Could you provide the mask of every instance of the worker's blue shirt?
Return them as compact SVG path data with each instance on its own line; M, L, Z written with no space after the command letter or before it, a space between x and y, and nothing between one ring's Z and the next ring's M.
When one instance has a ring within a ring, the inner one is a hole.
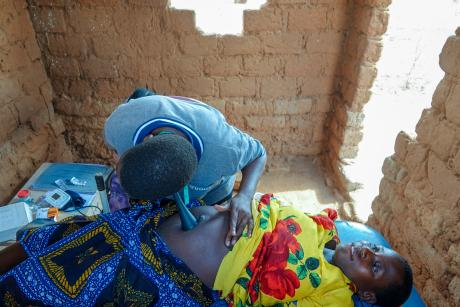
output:
M142 142L145 136L155 129L160 127L169 126L180 130L188 137L195 149L199 160L197 169L189 185L190 198L203 198L207 204L213 204L231 193L235 179L234 175L252 161L265 154L265 150L261 142L255 139L226 122L225 117L216 109L202 102L189 98L154 95L136 99L120 105L110 116L106 121L104 129L105 143L120 156L128 149Z

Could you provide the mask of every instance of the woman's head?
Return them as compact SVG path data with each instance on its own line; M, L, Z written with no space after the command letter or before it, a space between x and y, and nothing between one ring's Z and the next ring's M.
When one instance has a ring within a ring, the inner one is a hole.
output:
M360 241L338 246L334 255L333 263L340 268L343 272L357 287L360 298L370 303L382 306L397 306L402 304L409 297L412 287L412 271L406 260L393 250L364 241Z
M132 148L124 153L120 159L117 167L117 171L120 178L121 185L130 197L136 199L150 199L162 198L180 191L190 181L197 166L197 158L196 153L192 145L184 138L180 136L172 134L167 134L163 135L158 135Z

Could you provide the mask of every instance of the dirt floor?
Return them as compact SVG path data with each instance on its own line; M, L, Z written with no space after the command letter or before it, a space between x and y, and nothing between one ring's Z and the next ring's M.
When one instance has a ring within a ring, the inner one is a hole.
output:
M273 193L281 199L292 204L305 212L314 213L318 212L325 208L334 208L339 210L343 207L338 200L326 185L324 177L317 165L316 166L311 159L306 168L303 164L300 168L305 170L297 172L279 171L268 172L264 174L259 183L257 191L263 193ZM296 167L290 167L292 170Z

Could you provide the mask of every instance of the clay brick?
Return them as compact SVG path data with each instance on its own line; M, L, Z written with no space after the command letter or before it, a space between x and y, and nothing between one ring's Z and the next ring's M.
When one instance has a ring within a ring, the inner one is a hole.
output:
M182 35L180 41L180 47L183 53L187 55L199 56L203 56L216 55L218 51L217 44L217 36L212 36L190 35Z
M159 77L162 71L161 67L161 63L159 58L147 57L130 57L120 56L115 64L118 71L119 75L129 79L139 80L143 83L147 81L152 78Z
M68 93L72 98L84 98L92 95L92 88L88 81L84 80L71 80L70 83L70 87Z
M116 65L112 61L96 58L91 58L81 63L82 67L83 74L88 78L92 79L105 78L115 78L119 76L116 69Z
M304 8L292 10L288 10L288 25L287 27L289 31L303 32L306 31L316 31L325 29L327 27L327 23L326 16L327 8L323 7L314 7L310 8Z
M88 52L88 45L84 38L79 35L73 34L71 35L66 35L65 37L65 41L66 51L70 56L75 57L81 58L85 57Z
M5 104L4 103L12 100L20 95L22 91L21 86L18 81L17 78L12 78L7 74L2 74L4 73L0 74L0 93L2 93L2 98L0 106L1 105Z
M253 55L255 56L245 56L243 59L243 69L242 74L246 76L252 76L256 77L261 76L270 76L275 74L281 70L281 65L282 59L276 57Z
M46 36L48 49L52 55L60 57L64 57L67 56L67 49L65 45L65 40L63 35L59 33L58 34L54 33L46 33Z
M395 154L395 159L399 162L403 162L407 154L407 148L408 144L412 141L409 135L403 131L400 131L397 136L395 142L394 148Z
M249 115L256 115L269 116L274 113L274 106L273 102L265 100L256 100L249 98L239 100L237 99L232 99L227 101L226 106L226 113L240 116Z
M326 53L341 54L343 48L342 48L345 37L344 33L333 30L319 33L312 33L308 35L306 45L306 49L307 53Z
M37 116L40 111L40 109L44 109L47 112L48 112L46 108L44 108L45 104L40 100L35 99L34 97L28 96L24 96L20 98L20 101L15 102L15 108L17 109L19 117L19 123L22 124L26 124L26 122L31 120L34 116ZM49 117L48 119L43 122L49 122Z
M11 108L12 107L8 105L0 108L0 121L2 124L2 129L0 129L0 144L2 144L6 141L8 137L17 127L19 123L18 122L17 114L15 114Z
M349 15L350 11L348 7L350 4L349 5L347 1L341 1L340 5L335 3L327 10L327 27L331 29L340 30L347 30L348 26L349 19Z
M41 8L33 9L31 10L32 18L34 21L35 30L38 32L46 32L61 33L66 32L67 29L64 16L64 12L62 9L43 7Z
M219 82L220 97L239 97L237 96L243 97L247 96L248 97L254 97L256 94L256 82L254 78L233 77L229 77L224 79Z
M278 33L276 34L262 34L261 36L263 47L264 52L268 54L296 54L301 53L304 44L302 34L298 33Z
M360 129L346 128L343 135L343 143L344 145L353 146L351 145L357 146L361 141L363 137L363 134L361 130Z
M252 55L260 53L262 46L262 44L259 38L254 36L246 36L242 37L226 35L222 37L221 42L222 40L223 51L222 51L224 55Z
M365 34L370 37L377 37L381 36L385 33L387 29L388 21L389 16L387 11L379 9L368 7L360 7L357 11L353 17L353 28L360 32Z
M149 38L147 34L145 34L144 41L140 49L141 54L148 56L154 56L152 57L161 56L171 56L179 53L179 41L177 37L171 33L167 33L165 34L159 35L154 38ZM132 54L133 56L136 54Z
M293 55L286 57L285 72L286 76L292 77L309 76L314 77L319 76L321 72L325 65L321 65L320 61L321 55L299 54L301 55Z
M80 72L79 68L78 63L77 61L71 58L54 58L54 57L49 59L49 66L50 74L52 78L71 77L78 77L80 76Z
M209 56L204 58L204 71L207 75L214 76L233 76L237 75L241 72L243 59L240 56L224 57Z
M298 92L297 88L296 79L294 78L286 78L273 77L269 78L260 78L261 86L261 97L293 97L297 96L297 92Z
M190 33L197 32L196 28L195 17L195 12L192 10L168 10L165 28L177 33Z
M5 72L10 72L17 71L25 67L30 63L24 60L28 58L27 50L20 44L16 44L12 46L11 45L8 53L0 52L0 71Z
M113 24L112 15L111 11L106 8L102 7L82 8L77 7L67 11L69 24L76 33L86 33L105 32L109 31L113 28Z
M449 291L453 300L455 305L460 305L460 278L457 276L455 276L449 284Z
M274 4L284 4L288 5L295 4L305 4L306 0L267 0L267 3Z
M180 79L179 80L179 86L181 91L177 94L187 96L215 96L214 89L214 80L210 78L200 77L185 77Z
M460 181L451 171L447 169L443 161L438 158L431 152L428 156L428 163L427 167L428 173L428 179L432 187L433 192L433 196L437 199L441 199L445 201L450 204L458 203L457 202L460 197L460 190L458 189Z
M279 100L275 102L274 107L274 114L287 114L291 115L296 114L305 114L311 111L313 103L313 99L311 98L296 98L298 99L290 100Z
M51 103L53 96L53 90L50 83L48 80L42 84L39 88L40 93L43 98L45 103Z
M269 31L283 31L283 16L281 10L271 9L266 9L249 11L249 10L244 11L243 23L244 25L244 33L260 32Z
M95 55L100 58L107 59L113 58L120 54L120 52L124 49L126 45L122 42L120 38L115 35L115 33L112 35L108 35L106 33L102 34L97 34L92 37L92 41Z
M306 78L301 78L300 83L300 92L301 96L323 95L324 94L332 94L333 90L334 82L334 77L321 77L319 78L309 77Z
M157 0L153 1L149 0L128 0L129 7L130 6L145 6L149 7L166 8L168 5L169 1L167 0Z
M165 71L170 77L176 78L184 76L189 77L198 76L202 75L203 71L203 65L201 57L195 57L189 56L191 57L179 57L181 58L173 57L163 59L163 66Z
M285 125L285 116L248 116L246 117L248 126L250 128L261 130L267 130L283 128Z
M5 47L6 49L6 47L9 43L9 42L6 32L2 29L0 29L0 47Z
M227 103L225 100L221 99L209 99L205 101L207 102L206 103L211 106L215 108L221 112L221 113L225 114L225 110L226 110Z
M440 66L443 71L457 77L460 77L460 36L450 36L447 40L442 50L440 57Z
M326 113L330 111L332 102L333 96L327 95L322 95L318 97L316 97L313 101L312 112L315 113Z
M42 6L59 7L64 7L66 2L66 0L30 0L29 2L31 6Z
M356 81L356 86L362 89L368 88L372 88L371 87L377 75L377 71L376 67L372 66L364 65L360 65L359 69L358 70L358 75Z
M136 6L127 6L121 5L111 12L114 26L110 31L112 31L122 38L136 42L147 42L147 40L142 40L142 36L148 36L149 39L154 39L160 32L160 22L161 24L159 13L156 9ZM162 11L162 15L166 12Z
M364 6L368 6L382 8L387 8L392 2L392 0L356 0L353 2L357 5Z

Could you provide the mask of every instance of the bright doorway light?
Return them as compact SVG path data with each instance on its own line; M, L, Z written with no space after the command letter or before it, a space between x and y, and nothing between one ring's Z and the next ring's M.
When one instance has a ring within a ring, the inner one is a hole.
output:
M229 34L236 35L241 35L243 31L243 10L258 10L265 4L266 0L248 0L244 1L238 0L170 0L170 7L177 9L181 9L194 10L196 18L196 27L206 35L210 35L214 34L223 35Z
M384 159L394 153L394 145L397 134L402 130L410 135L415 136L415 128L423 109L430 107L433 93L437 85L445 74L439 67L439 55L448 37L455 34L455 30L460 24L460 0L404 0L402 1L393 1L389 9L390 19L387 32L383 38L383 49L381 58L377 64L378 74L372 90L372 96L364 109L365 118L363 124L363 139L360 144L357 158L347 162L352 163L344 168L346 176L353 182L358 182L362 184L363 188L351 193L355 203L355 207L358 217L365 221L372 212L371 207L372 201L379 193L379 186L382 176L381 170Z

